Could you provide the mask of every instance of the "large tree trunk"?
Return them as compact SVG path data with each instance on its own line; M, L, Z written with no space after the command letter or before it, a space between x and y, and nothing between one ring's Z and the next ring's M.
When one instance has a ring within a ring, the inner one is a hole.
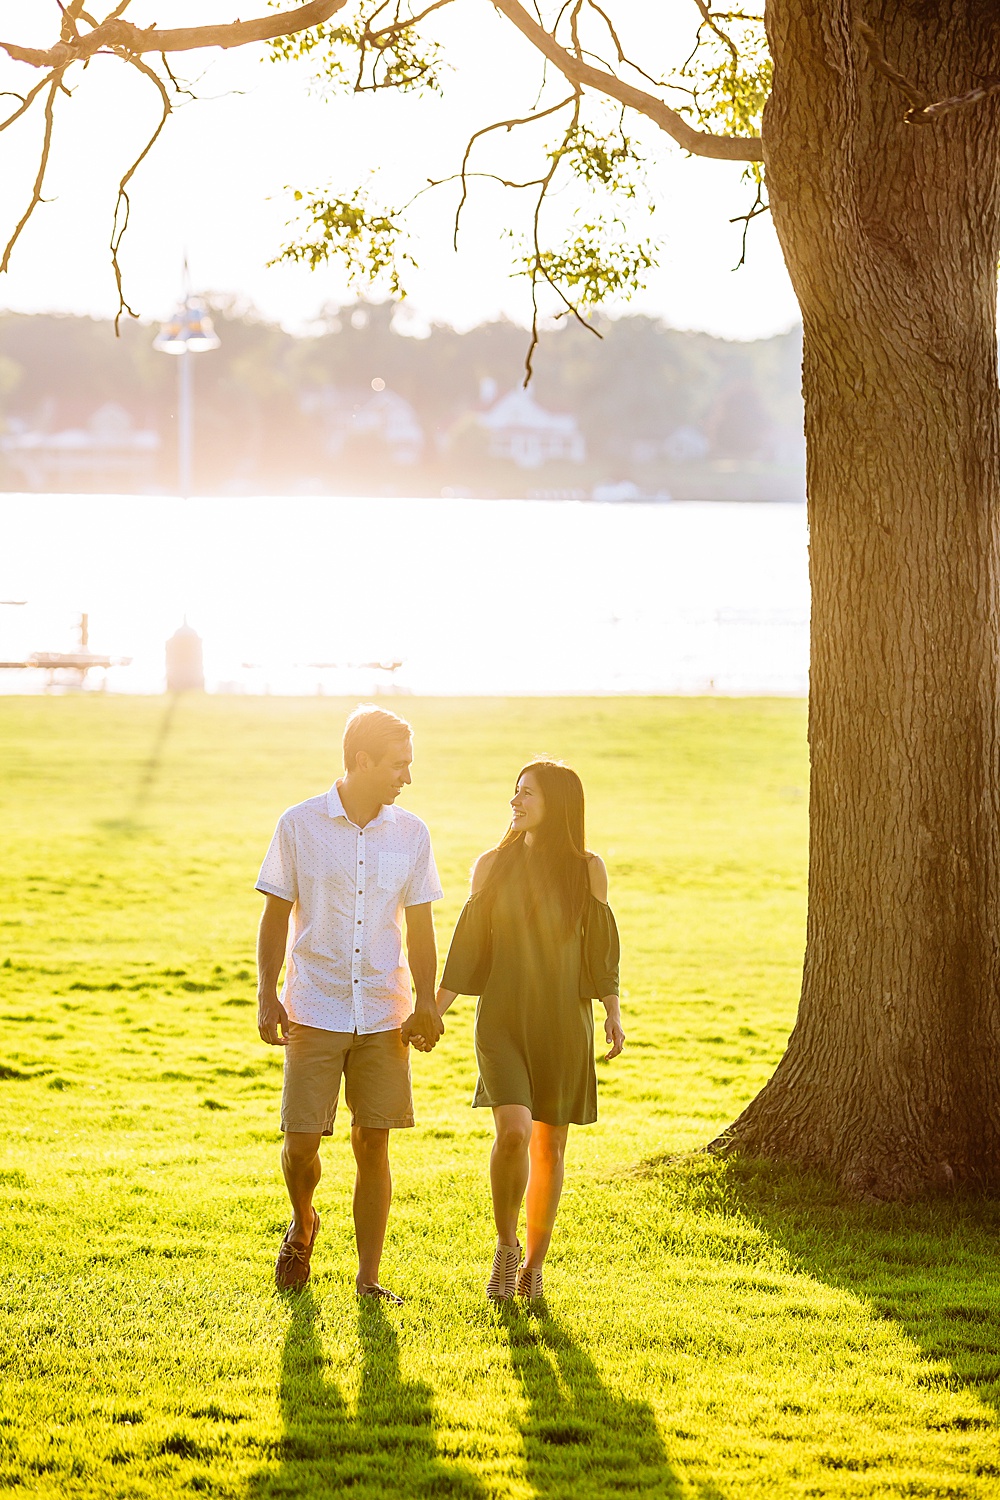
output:
M902 122L907 101L873 66L855 27L864 19L880 37L887 59L933 99L960 94L1000 71L996 10L983 0L768 0L776 85L764 119L767 172L775 221L803 313L812 603L810 735L812 787L807 944L800 1011L786 1054L772 1079L724 1138L750 1153L831 1168L849 1190L865 1195L899 1198L961 1182L1000 1186L1000 608L1000 417L995 330L1000 112L995 101L973 105L923 127Z

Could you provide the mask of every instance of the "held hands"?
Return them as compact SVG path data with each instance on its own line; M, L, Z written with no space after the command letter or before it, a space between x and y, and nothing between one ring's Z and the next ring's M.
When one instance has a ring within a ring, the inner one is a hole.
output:
M261 1038L267 1045L287 1046L289 1023L287 1013L276 995L270 997L258 996L258 1031Z
M444 1024L433 1001L416 1004L414 1011L401 1026L401 1039L404 1045L410 1045L422 1052L430 1052L444 1033Z

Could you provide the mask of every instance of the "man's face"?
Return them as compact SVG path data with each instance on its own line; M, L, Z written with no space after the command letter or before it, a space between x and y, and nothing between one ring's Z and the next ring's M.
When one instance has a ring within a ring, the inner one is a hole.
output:
M367 775L368 784L382 804L392 804L405 786L411 783L410 767L413 755L412 741L407 737L391 745L381 759L375 762L368 758Z

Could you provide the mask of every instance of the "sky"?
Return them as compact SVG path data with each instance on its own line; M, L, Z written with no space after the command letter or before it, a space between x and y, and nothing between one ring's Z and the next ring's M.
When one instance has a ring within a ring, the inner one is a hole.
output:
M540 67L533 51L486 0L459 0L434 18L448 63L443 97L323 95L310 85L309 65L274 65L260 48L185 54L174 65L198 97L181 104L134 179L130 227L121 254L128 302L146 320L167 316L181 291L185 254L195 289L236 295L293 331L305 330L327 304L340 305L354 296L340 270L267 265L287 239L291 188L326 188L345 196L361 184L375 203L397 204L427 182L455 172L468 134L485 123L529 111L539 88ZM641 121L634 128L655 212L638 205L623 232L657 241L659 264L646 291L616 309L660 316L671 324L741 340L784 331L798 319L796 305L768 216L751 224L747 266L735 272L743 226L729 224L753 199L737 164L687 158L663 133ZM115 58L97 58L73 80L74 94L57 100L51 163L42 204L20 239L0 288L0 306L24 312L60 311L107 316L117 308L108 245L117 181L155 125L159 107L154 86ZM457 255L450 245L455 190L443 187L423 196L412 216L414 260L402 322L417 334L432 321L466 327L504 314L522 323L529 317L526 281L511 275L512 243L523 231L527 196L481 183L474 187ZM618 0L614 18L651 73L677 63L691 34L692 0ZM42 115L37 111L0 135L0 166L5 184L0 225L8 234L29 199L38 159ZM266 11L266 0L235 7L231 0L134 0L128 15L139 24L180 25ZM58 9L53 0L6 0L0 22L2 38L41 46L56 38ZM499 135L479 157L483 169L518 172L536 164L547 126L513 136ZM549 210L552 234L585 218L591 205L564 191ZM23 89L38 78L33 69L0 63L0 89Z

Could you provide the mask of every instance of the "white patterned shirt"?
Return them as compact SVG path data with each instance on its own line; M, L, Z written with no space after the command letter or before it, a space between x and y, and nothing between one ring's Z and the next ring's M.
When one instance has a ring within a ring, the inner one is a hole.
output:
M328 792L291 807L281 815L255 888L293 903L282 1001L290 1019L306 1026L340 1032L367 1034L397 1029L412 1011L410 976L403 959L401 921L404 908L439 900L442 894L427 827L416 815L388 804L362 829L349 820L335 784Z

